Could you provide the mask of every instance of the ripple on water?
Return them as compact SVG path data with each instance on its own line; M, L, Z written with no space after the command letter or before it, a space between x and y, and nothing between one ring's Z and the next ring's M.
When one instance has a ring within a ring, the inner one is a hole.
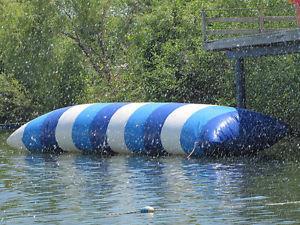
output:
M300 201L300 168L298 162L288 162L284 163L272 160L255 160L247 158L221 159L188 159L177 157L150 158L137 156L121 156L105 157L81 155L34 155L22 153L15 154L0 147L0 223L15 224L30 224L34 222L45 224L76 224L80 223L101 224L149 224L233 224L295 224L300 223L300 204L280 204L294 201ZM127 213L131 211L139 211L143 206L153 206L156 210L154 214Z

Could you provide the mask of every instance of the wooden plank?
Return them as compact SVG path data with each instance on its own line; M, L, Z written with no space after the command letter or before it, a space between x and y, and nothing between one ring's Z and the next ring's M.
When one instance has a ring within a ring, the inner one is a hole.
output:
M231 59L236 59L248 57L258 57L274 55L281 55L295 53L299 53L300 51L300 42L298 43L284 44L272 46L270 46L252 47L226 51L227 56Z
M207 30L207 35L227 35L242 34L247 35L251 34L255 34L259 33L259 30L257 29L219 29L217 30Z
M262 31L261 31L258 29L226 29L210 30L206 30L206 34L209 35L230 35L241 34L248 35L255 34L266 33L277 32L281 32L293 30L295 29L264 29L264 27L261 27Z
M216 11L220 12L221 11L232 11L230 12L235 11L247 11L258 12L258 9L256 8L208 8L210 9L205 9L205 11L209 12Z
M264 31L264 18L261 14L259 17L259 31L262 32Z
M216 17L212 18L207 18L207 22L209 23L220 22L220 23L224 22L224 23L228 22L247 23L251 23L258 22L258 17L233 17L223 18L219 17Z
M296 17L294 16L264 16L264 21L271 21L275 22L288 21L296 21Z
M222 17L213 17L211 18L206 18L207 23L212 23L216 22L225 23L235 23L233 22L240 23L255 23L259 21L259 17ZM274 22L283 21L296 21L296 17L294 16L261 16L261 18L265 21L269 21L271 22L276 21Z
M270 33L283 32L287 32L295 30L296 29L286 28L282 28L280 29L264 29L262 33L267 33L265 34Z
M267 33L262 33L250 36L240 37L231 38L208 42L204 43L204 48L209 51L220 51L238 48L249 47L266 45L270 45L279 43L292 42L300 42L300 29L295 29L293 30L287 30L276 32Z
M204 11L201 12L202 20L202 33L204 42L208 41L207 40L207 19L206 12Z

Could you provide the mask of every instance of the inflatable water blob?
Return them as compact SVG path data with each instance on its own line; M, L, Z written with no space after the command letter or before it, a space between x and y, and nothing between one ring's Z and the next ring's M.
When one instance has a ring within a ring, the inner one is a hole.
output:
M25 149L31 152L60 151L90 153L88 152L110 153L137 153L154 155L171 154L181 154L197 156L217 154L243 154L253 152L267 148L274 144L287 134L288 126L274 118L250 110L216 105L173 103L96 103L77 105L58 109L33 119L18 129L7 139L7 143L14 148Z

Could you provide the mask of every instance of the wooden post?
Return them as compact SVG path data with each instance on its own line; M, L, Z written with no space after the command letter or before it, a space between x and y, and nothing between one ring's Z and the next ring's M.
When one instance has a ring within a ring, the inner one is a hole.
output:
M259 16L259 31L260 33L264 32L264 17L262 13L260 11Z
M245 77L244 64L244 60L243 58L239 58L237 59L236 60L235 69L236 77L235 75L236 82L235 80L236 87L236 91L237 107L242 108L246 108L246 92Z
M296 3L298 4L295 4L296 15L297 21L298 26L300 27L300 3Z
M203 9L201 12L202 18L202 32L204 44L207 40L206 29L207 24L206 23L206 13Z

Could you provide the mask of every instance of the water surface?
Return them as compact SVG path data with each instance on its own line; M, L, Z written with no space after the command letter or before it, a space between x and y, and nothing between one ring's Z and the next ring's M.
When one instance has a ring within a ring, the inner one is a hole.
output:
M138 156L122 156L103 157L92 155L71 154L55 155L39 155L16 151L3 144L7 134L0 134L0 177L0 224L31 224L35 223L48 224L196 224L300 224L300 165L297 156L287 160L270 157L250 157L222 159L188 159L181 157L169 157L153 158ZM153 214L130 213L148 205L152 206L158 210Z

